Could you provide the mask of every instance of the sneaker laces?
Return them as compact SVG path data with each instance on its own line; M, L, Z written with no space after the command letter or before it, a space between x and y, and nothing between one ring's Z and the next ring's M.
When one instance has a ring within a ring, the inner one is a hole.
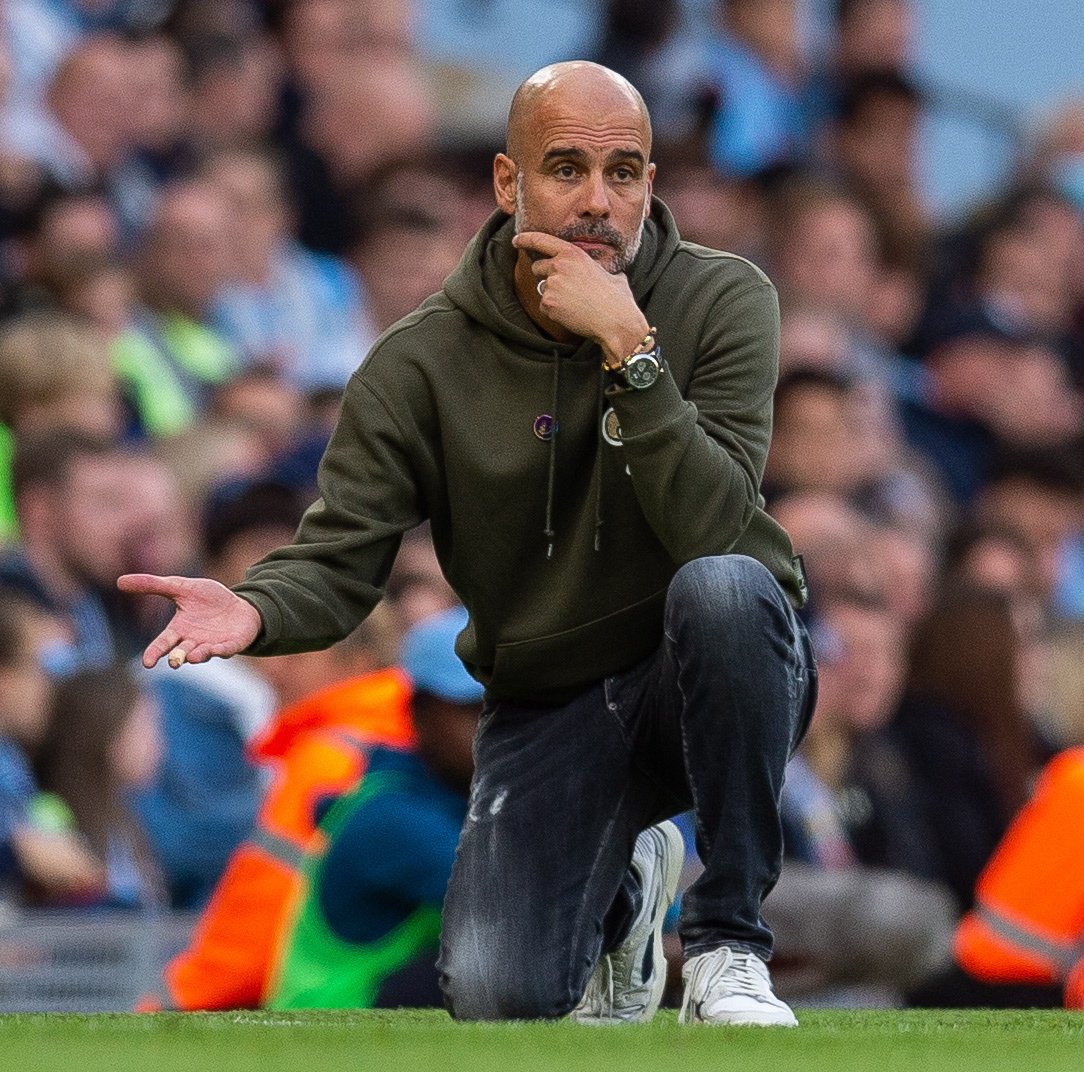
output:
M701 1005L709 1005L715 1000L733 995L746 996L762 1002L771 1002L770 986L762 970L757 969L763 962L753 954L723 946L720 950L722 956L708 956L697 959L687 983L687 993L699 995L698 1000Z

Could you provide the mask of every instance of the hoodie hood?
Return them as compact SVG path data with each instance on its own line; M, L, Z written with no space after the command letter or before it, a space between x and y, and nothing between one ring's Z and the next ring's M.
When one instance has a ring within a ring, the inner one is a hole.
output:
M514 270L517 252L511 241L515 233L514 218L497 209L489 218L468 246L459 264L444 283L445 296L472 319L515 346L552 358L555 353L570 357L582 348L580 343L562 343L545 336L529 317L518 299L514 284ZM661 200L653 197L651 214L645 222L641 246L627 274L631 290L638 304L643 306L655 284L677 251L680 239L671 213Z

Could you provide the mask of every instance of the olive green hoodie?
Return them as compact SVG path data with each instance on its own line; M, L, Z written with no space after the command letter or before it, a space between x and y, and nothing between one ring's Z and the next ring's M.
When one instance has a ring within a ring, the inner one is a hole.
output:
M403 532L428 517L441 567L471 616L457 646L461 658L492 696L555 702L644 658L658 646L666 588L679 565L701 556L731 552L751 555L769 568L796 604L805 598L801 576L785 532L763 512L759 486L770 441L772 399L777 373L778 311L774 288L759 270L741 258L681 242L669 211L657 199L628 279L634 295L659 337L667 372L648 390L616 392L605 384L599 348L591 342L558 343L542 334L525 313L513 289L513 221L498 211L473 240L442 291L383 335L347 387L339 422L320 465L320 498L305 515L294 542L255 565L235 590L258 608L265 627L252 653L278 654L324 647L346 635L377 604Z

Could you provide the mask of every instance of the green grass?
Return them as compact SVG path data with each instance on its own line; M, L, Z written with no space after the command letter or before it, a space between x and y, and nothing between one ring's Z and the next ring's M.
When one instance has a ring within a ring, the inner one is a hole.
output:
M835 1011L798 1012L803 1025L797 1030L681 1028L672 1013L662 1012L653 1025L594 1029L570 1024L454 1024L443 1013L406 1011L127 1015L14 1015L0 1018L0 1068L30 1072L98 1072L133 1069L143 1072L341 1072L346 1069L440 1072L522 1072L561 1070L653 1072L695 1072L702 1069L754 1072L868 1070L872 1072L963 1072L1016 1069L1026 1072L1084 1071L1084 1013L972 1011L931 1012Z

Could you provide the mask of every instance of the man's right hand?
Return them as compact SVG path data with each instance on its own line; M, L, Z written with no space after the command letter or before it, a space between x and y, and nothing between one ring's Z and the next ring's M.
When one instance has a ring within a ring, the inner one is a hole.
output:
M143 656L143 665L149 669L168 654L170 665L176 668L185 663L202 663L213 656L228 657L244 650L256 639L263 625L255 607L218 582L204 578L163 577L146 574L126 574L117 579L118 588L129 593L162 595L174 602L176 610L167 626L146 649Z

